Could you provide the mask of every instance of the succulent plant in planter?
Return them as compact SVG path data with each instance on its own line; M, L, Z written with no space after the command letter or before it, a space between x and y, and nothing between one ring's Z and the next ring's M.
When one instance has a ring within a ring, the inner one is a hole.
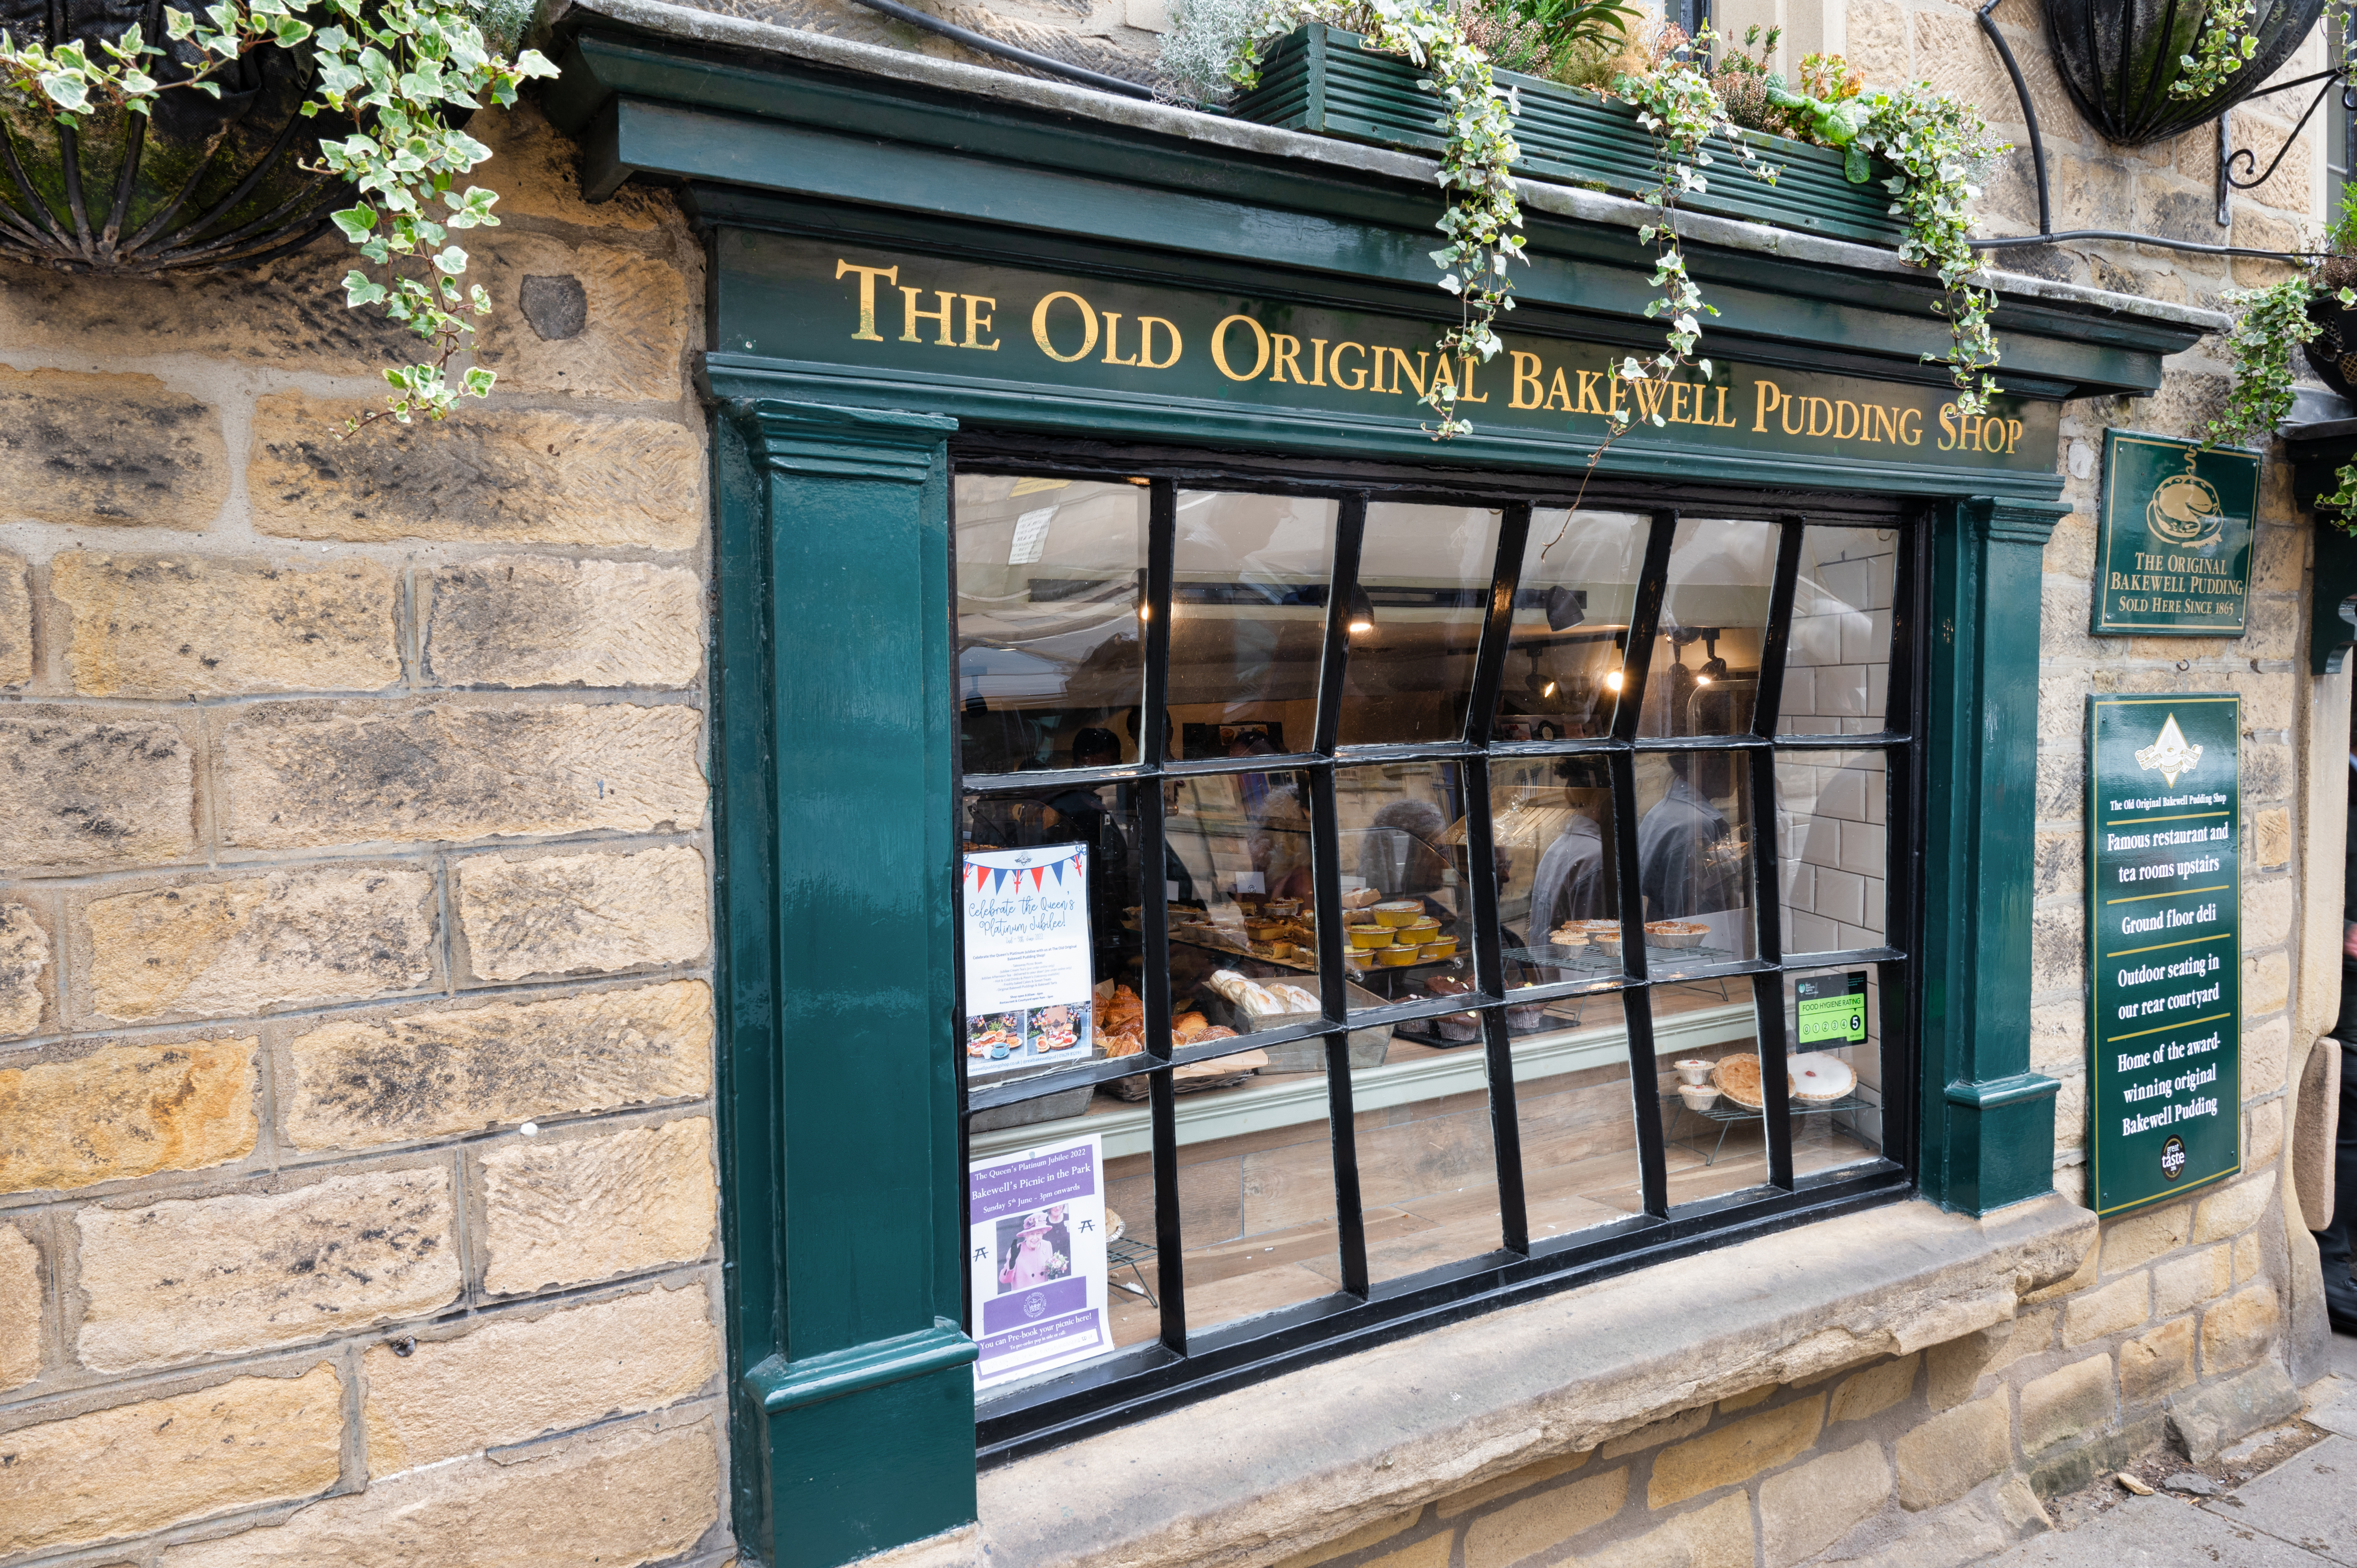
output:
M348 306L376 307L427 342L428 358L387 369L388 405L347 423L346 433L380 419L445 418L460 395L488 395L493 372L473 367L454 385L446 371L490 306L482 289L459 285L468 259L449 232L495 223L492 191L458 183L490 154L458 124L484 102L511 105L522 80L555 72L534 50L515 51L531 0L221 0L194 14L152 0L0 0L0 254L81 273L135 274L249 263L303 245L331 223L358 247L365 263L344 278Z

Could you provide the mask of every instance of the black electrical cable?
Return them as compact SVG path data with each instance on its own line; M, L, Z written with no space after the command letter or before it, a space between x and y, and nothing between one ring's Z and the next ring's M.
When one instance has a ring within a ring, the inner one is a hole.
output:
M1006 44L987 35L949 23L896 0L854 0L865 7L981 51L1025 67L1101 91L1144 101L1153 101L1157 95L1147 87Z
M1977 237L1967 242L1975 249L2018 248L2072 241L2107 241L2131 242L2190 252L2282 261L2306 262L2322 252L2291 252L2171 240L2143 233L2099 230L2078 230L2021 236Z

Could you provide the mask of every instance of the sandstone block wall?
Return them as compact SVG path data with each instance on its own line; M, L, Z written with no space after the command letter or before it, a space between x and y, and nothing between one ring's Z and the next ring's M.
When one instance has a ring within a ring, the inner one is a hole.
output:
M2024 1299L2015 1318L1912 1355L1878 1359L1796 1385L1773 1385L1680 1411L1588 1452L1533 1455L1524 1468L1284 1560L1277 1568L1500 1568L1553 1563L1725 1568L1792 1568L1807 1563L1898 1568L1974 1561L2050 1525L2044 1500L2093 1481L2156 1444L2173 1439L2205 1458L2224 1440L2297 1412L2298 1398L2280 1363L2279 1268L2262 1243L2276 1178L2271 1170L2211 1194L2111 1225L2075 1276Z
M528 111L479 120L505 223L466 241L500 313L482 347L500 385L444 426L328 434L410 341L340 306L341 242L227 277L101 283L0 267L0 1564L460 1563L505 1541L546 1562L726 1562L705 719L705 424L687 381L701 317L700 249L666 202L634 191L593 210L576 198L569 148Z

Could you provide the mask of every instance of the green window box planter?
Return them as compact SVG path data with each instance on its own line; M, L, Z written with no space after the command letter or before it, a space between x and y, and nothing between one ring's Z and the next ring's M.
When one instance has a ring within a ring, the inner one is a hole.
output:
M1230 114L1250 122L1418 152L1440 152L1437 99L1419 86L1420 71L1401 58L1365 49L1359 35L1311 23L1285 37L1265 56L1259 86L1230 105ZM1726 144L1715 142L1707 191L1681 197L1682 209L1887 248L1897 248L1904 227L1888 212L1891 200L1879 159L1872 180L1850 183L1840 152L1762 134L1754 150L1782 171L1773 187L1756 178ZM1522 155L1514 169L1528 177L1637 195L1654 186L1655 143L1638 124L1634 108L1547 81L1500 70L1495 80L1516 90L1521 107L1513 130Z

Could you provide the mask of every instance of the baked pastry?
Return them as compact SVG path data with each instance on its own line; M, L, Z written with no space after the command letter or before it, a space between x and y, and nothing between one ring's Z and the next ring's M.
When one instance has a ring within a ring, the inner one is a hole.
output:
M1739 1052L1720 1059L1713 1069L1712 1080L1727 1098L1749 1110L1764 1109L1760 1060L1754 1053ZM1792 1071L1787 1071L1788 1097L1794 1101L1802 1099L1798 1081ZM1790 1066L1798 1067L1806 1058L1789 1058Z
M1760 1061L1757 1055L1739 1053L1721 1058L1714 1067L1712 1077L1719 1090L1734 1102L1750 1109L1761 1109L1764 1105Z
M1857 1080L1856 1071L1839 1058L1824 1053L1806 1053L1788 1058L1793 1098L1803 1102L1824 1103L1842 1099L1855 1090Z

